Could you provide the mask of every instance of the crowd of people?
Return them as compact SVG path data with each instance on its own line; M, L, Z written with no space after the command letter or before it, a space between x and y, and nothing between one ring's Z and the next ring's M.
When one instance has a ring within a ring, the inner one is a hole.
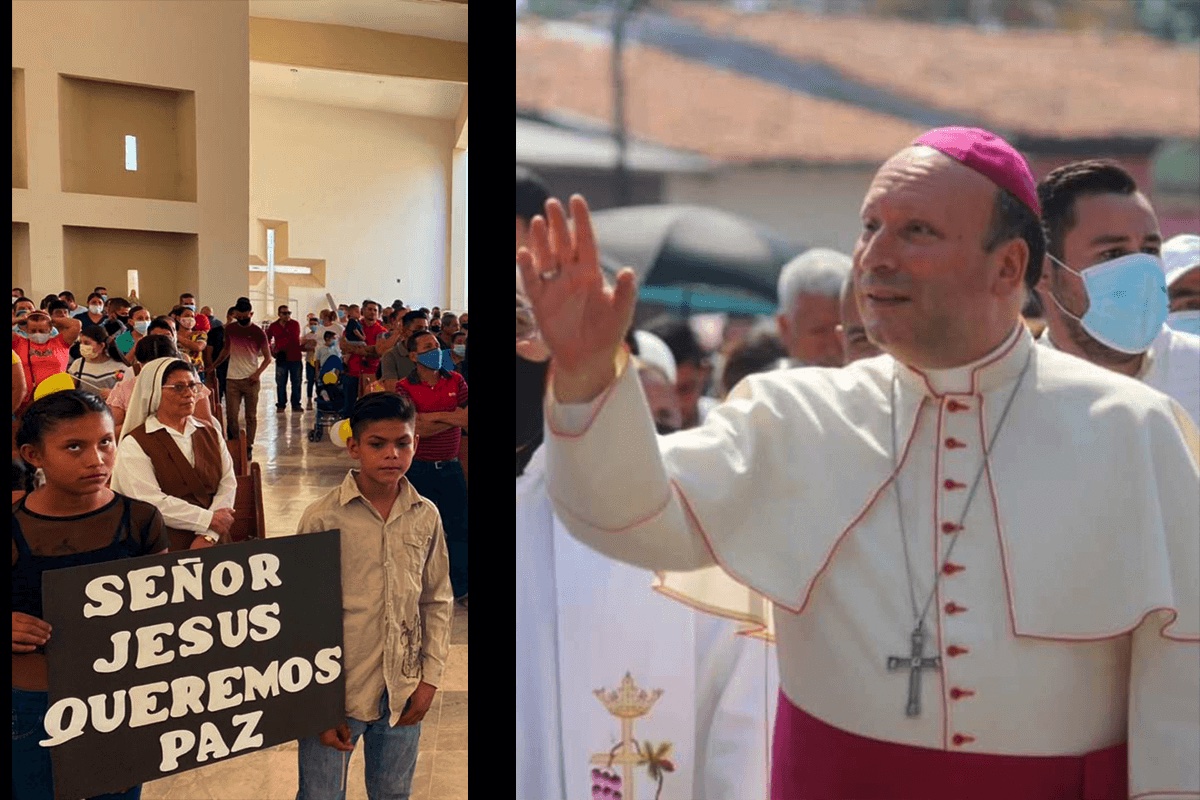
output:
M304 513L297 534L342 528L342 560L348 684L346 723L300 743L300 797L313 800L336 795L345 784L346 752L365 736L372 785L405 797L413 775L421 719L431 704L447 656L453 603L467 604L467 535L465 437L467 424L468 316L447 311L366 302L309 313L303 329L285 304L267 326L256 325L251 300L241 296L220 320L188 292L165 314L156 314L136 298L111 297L98 285L81 308L69 290L35 303L18 287L12 293L14 798L53 797L49 749L40 746L49 683L44 645L53 632L42 618L41 575L46 570L167 552L236 544L233 534L238 476L234 455L253 457L262 374L274 363L277 413L306 412L331 373L344 392L333 416L350 426L345 448L358 467ZM383 658L378 639L379 625L393 607L423 630L402 662ZM389 578L390 563L399 565L420 580ZM105 798L137 799L139 785ZM394 560L380 556L386 542L397 543Z
M518 671L518 696L545 698L519 719L517 791L557 797L583 785L588 767L570 741L590 721L571 701L570 652L601 647L581 631L546 630L543 620L578 616L576 602L596 621L623 619L637 592L617 598L521 588L583 580L568 570L641 572L643 599L655 588L691 606L773 634L777 676L758 676L758 688L774 695L770 797L1167 797L1200 794L1197 539L1200 520L1200 235L1180 234L1164 241L1155 209L1125 168L1107 159L1065 164L1036 181L1023 158L1001 138L979 129L945 128L929 132L881 166L863 202L862 233L852 253L809 249L781 268L775 319L727 318L718 337L695 321L666 315L636 324L633 272L605 275L583 197L562 205L529 171L517 168L517 431L518 650L538 668ZM739 797L765 796L769 789L744 778L762 757L750 747L718 765L704 758L733 723L711 712L739 681L727 672L717 682L679 682L694 706L668 712L657 724L696 734L682 764L695 797L735 796L709 791L726 774L741 779ZM660 636L673 644L694 621L671 620L674 635L656 632L667 611L644 611L636 628L593 624L612 668ZM690 664L725 658L712 638L694 637L703 650L654 649L683 675ZM574 539L587 546L585 568L546 558Z

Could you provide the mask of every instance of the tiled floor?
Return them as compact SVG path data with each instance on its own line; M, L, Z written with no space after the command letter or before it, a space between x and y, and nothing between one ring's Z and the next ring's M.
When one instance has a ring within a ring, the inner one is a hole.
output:
M307 433L314 425L314 411L276 413L274 409L274 387L267 372L260 397L259 424L253 459L262 465L265 518L269 536L292 535L304 507L341 482L353 461L326 437L315 443L307 441ZM467 800L467 646L468 612L456 606L450 655L444 680L424 721L411 800ZM292 742L145 784L142 793L143 800L293 800L297 791L297 745ZM367 800L361 744L352 755L347 786L347 800Z

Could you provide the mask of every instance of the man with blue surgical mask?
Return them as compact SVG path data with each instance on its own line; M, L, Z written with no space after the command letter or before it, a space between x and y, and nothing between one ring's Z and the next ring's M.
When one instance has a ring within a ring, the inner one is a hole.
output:
M1168 291L1169 313L1167 323L1173 329L1200 335L1200 236L1193 234L1179 234L1166 242L1163 247L1162 255Z
M1168 295L1161 254L1163 244L1156 213L1127 171L1111 161L1088 160L1058 167L1037 184L1047 242L1047 254L1038 288L1045 310L1047 328L1040 342L1138 380L1176 400L1195 421L1200 421L1200 337L1168 327Z
M413 334L405 345L413 368L408 377L395 383L395 392L411 397L417 411L416 427L417 445L413 460L406 476L420 495L436 505L441 516L450 562L450 575L456 601L466 607L468 594L467 485L459 456L462 433L468 422L468 386L462 375L452 371L450 353L441 349L436 335L426 329Z

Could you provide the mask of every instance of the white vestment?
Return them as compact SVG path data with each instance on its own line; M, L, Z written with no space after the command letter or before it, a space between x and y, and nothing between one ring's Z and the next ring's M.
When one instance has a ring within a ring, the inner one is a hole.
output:
M607 766L593 762L622 742L622 724L595 695L596 690L618 691L627 672L641 691L663 690L646 715L634 720L632 734L640 745L670 743L674 771L665 775L661 800L752 800L766 798L769 741L778 684L776 660L767 642L735 635L737 627L729 621L696 612L653 590L654 573L612 561L572 539L555 519L545 489L544 452L539 449L517 481L517 631L517 798L536 800L591 800L591 770ZM634 792L622 785L624 799L653 799L657 786L644 765L632 768ZM608 771L623 774L616 763Z
M1140 797L1200 796L1200 484L1196 429L1177 403L1133 380L1034 343L1022 324L993 353L973 364L951 370L917 371L884 355L839 369L805 368L749 376L700 428L658 439L636 378L626 369L604 395L589 405L546 404L548 489L557 513L574 536L617 559L656 570L701 570L694 584L730 588L732 578L773 601L781 686L789 702L829 725L869 738L948 751L1017 755L1079 755L1128 741L1131 794ZM887 671L888 656L908 657L914 622L898 517L902 509L918 605L923 605L952 541L957 540L927 615L926 657L941 655L941 665L923 675L921 716L905 716L908 673ZM740 597L703 597L712 608L738 604L747 621L762 604L743 590ZM980 473L984 450L1011 395L1010 415ZM978 473L980 485L965 517L966 498ZM900 471L893 470L893 429Z
M1164 326L1149 348L1141 371L1136 377L1147 385L1173 398L1190 414L1194 423L1200 427L1200 337ZM1047 328L1038 340L1040 344L1054 347Z

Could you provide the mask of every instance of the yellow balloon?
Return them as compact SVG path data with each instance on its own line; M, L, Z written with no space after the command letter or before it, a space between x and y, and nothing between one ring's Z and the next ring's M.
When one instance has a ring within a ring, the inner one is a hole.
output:
M331 372L325 374L322 378L322 383L328 385L332 385L338 383L338 376Z
M55 392L67 390L72 390L76 388L74 379L68 373L57 373L46 378L39 383L35 389L34 394L34 399L39 400Z
M332 442L339 447L346 447L348 439L352 437L352 432L349 419L345 419L340 422L335 424L330 427L330 437Z

